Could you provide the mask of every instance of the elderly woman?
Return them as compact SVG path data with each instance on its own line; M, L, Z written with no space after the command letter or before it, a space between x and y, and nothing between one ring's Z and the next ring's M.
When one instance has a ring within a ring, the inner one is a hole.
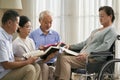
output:
M16 60L25 60L25 59L22 55L29 52L35 51L35 45L32 39L27 36L29 35L31 28L31 23L29 19L27 18L29 17L24 16L20 16L20 20L19 25L20 26L17 31L19 36L13 41L13 51L16 58ZM33 64L36 68L37 75L36 76L36 80L45 80L43 79L42 78L42 74L43 70L42 72L41 67L37 64L39 63L35 63ZM43 68L43 65L45 68L45 64L41 64ZM48 74L47 72L46 74ZM47 71L47 68L46 69Z
M74 50L81 50L78 54L80 55L76 56L72 56L64 54L64 53L59 56L57 60L56 69L56 79L54 80L69 80L70 78L71 67L72 68L85 68L85 64L87 56L92 52L104 51L109 50L111 46L115 40L117 35L115 31L113 26L113 22L115 18L113 9L111 7L107 6L104 6L99 8L99 16L100 22L102 26L101 28L96 29L93 31L88 39L80 43L71 45L70 44L69 49ZM106 57L102 57L98 58L94 57L93 58L89 60L92 62L93 61L103 61L107 58Z

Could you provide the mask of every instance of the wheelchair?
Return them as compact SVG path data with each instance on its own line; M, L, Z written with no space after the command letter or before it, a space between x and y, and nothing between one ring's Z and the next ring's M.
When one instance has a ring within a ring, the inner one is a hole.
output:
M103 56L107 57L106 61L94 62L92 62L92 63L87 60L86 63L85 69L80 69L82 68L78 69L80 68L76 69L72 69L71 71L74 73L80 74L82 78L84 77L84 79L81 79L81 78L78 80L97 80L99 74L103 65L107 63L108 61L113 59L114 57L113 53L115 52L108 52L104 51L106 52L101 52L97 53L99 52L95 53L97 52L92 52L90 56L95 56L96 57ZM89 60L89 57L88 58ZM72 80L72 79L71 78L71 80Z
M98 80L120 80L120 74L116 72L115 71L115 65L120 63L120 59L115 59L108 61L102 68L98 76Z
M120 68L119 70L120 64L120 59L119 58L115 58L109 61L105 64L104 65L100 71L98 76L98 80L120 80L120 74L119 72ZM120 35L117 36L118 42L120 39ZM119 53L118 50L117 52ZM119 47L119 46L118 45L118 47ZM118 49L118 48L117 47L117 49Z
M114 65L116 61L117 63L119 59L116 60L115 57L115 42L114 42L111 47L108 51L96 52L92 52L91 51L90 56L88 56L85 67L85 69L78 69L80 68L75 69L71 69L71 72L79 74L83 77L85 78L83 79L80 78L79 80L116 80L112 78L114 77L113 76L105 79L105 73L109 74L113 74L114 70ZM105 61L95 62L91 62L93 63L89 62L89 57L93 57L91 56L97 57L101 57L102 56L106 57L106 60ZM119 36L118 34L117 39L120 40L120 35ZM110 63L109 64L109 65L106 64ZM70 80L72 80L71 78Z

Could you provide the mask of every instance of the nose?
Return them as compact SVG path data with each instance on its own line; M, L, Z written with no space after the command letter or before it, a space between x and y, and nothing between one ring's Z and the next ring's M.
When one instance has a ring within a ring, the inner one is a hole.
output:
M31 27L28 29L31 30Z
M51 27L51 23L47 23L49 24L46 26Z

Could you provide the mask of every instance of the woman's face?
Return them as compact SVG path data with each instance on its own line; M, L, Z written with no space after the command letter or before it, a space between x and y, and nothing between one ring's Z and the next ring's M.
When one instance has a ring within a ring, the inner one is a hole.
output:
M29 35L31 28L31 22L29 21L22 27L20 27L19 32L20 30L20 35L28 37L27 36Z
M100 10L102 11L99 11L99 18L101 25L106 26L104 25L109 25L110 21L111 23L112 16L110 15L109 17L104 10Z

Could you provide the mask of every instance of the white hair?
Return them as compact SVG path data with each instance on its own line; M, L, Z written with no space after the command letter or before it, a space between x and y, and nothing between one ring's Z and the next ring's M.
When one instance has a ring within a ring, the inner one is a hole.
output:
M39 20L42 20L43 19L45 15L50 15L52 18L52 15L50 11L46 10L44 11L42 11L39 15Z

